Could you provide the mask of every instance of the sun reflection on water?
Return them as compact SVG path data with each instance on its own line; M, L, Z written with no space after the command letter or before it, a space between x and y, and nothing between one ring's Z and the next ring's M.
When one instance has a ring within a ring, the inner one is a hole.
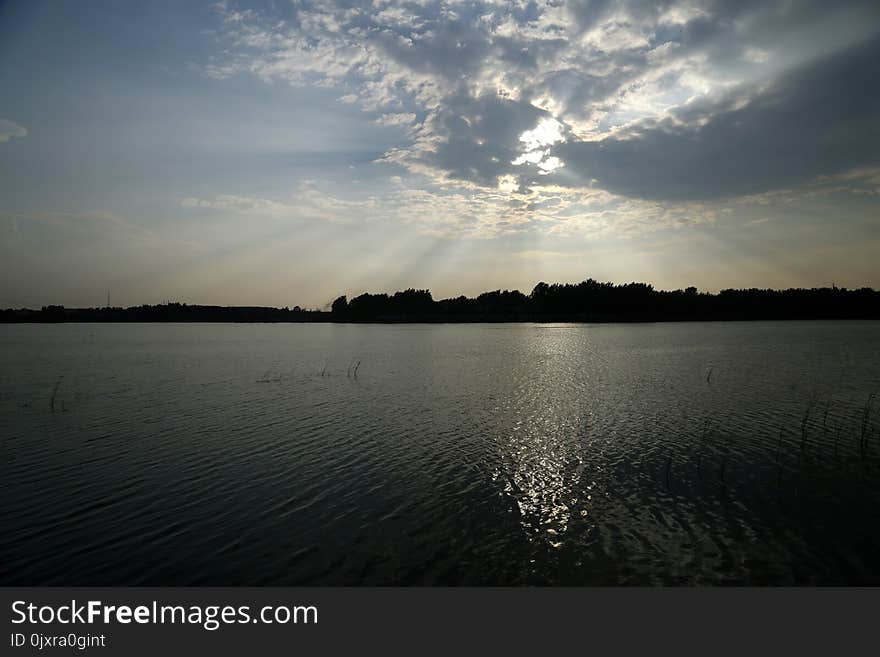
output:
M532 539L544 541L554 548L561 547L574 522L582 522L590 515L594 483L589 477L582 439L588 418L571 413L571 407L560 404L556 396L562 388L576 384L577 373L570 368L569 361L558 356L565 352L563 342L569 342L572 336L564 331L536 331L533 339L541 341L546 353L546 366L543 370L544 385L536 385L534 380L522 381L508 401L509 409L499 409L516 420L497 438L501 453L493 478L503 485L502 494L510 497L518 508L521 526Z

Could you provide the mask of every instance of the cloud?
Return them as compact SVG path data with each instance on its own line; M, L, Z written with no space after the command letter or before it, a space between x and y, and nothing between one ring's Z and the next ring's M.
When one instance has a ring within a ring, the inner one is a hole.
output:
M699 203L671 204L614 197L600 190L573 190L551 185L534 185L523 188L515 176L501 176L493 188L452 182L440 184L393 178L388 188L343 198L338 191L331 192L310 181L302 183L290 197L275 198L229 195L220 195L210 198L185 198L180 201L181 208L195 213L237 218L241 221L262 220L301 225L316 221L350 225L383 224L388 228L410 226L421 234L434 237L485 239L514 234L533 233L562 236L586 231L595 237L627 237L661 229L673 229L688 225L715 222L717 211Z
M82 212L18 212L0 211L0 232L10 239L6 245L15 247L13 240L26 238L35 243L56 244L62 247L77 243L94 251L102 241L127 241L133 243L143 243L152 240L152 234L147 230L114 213L104 211Z
M346 222L355 217L363 217L363 211L376 203L371 197L360 202L347 201L324 193L317 189L311 181L303 181L291 199L272 199L234 195L221 195L208 199L191 197L182 199L180 203L181 207L197 211L212 211L224 214L240 215L249 218L263 218L300 221L307 220L321 220L333 222Z
M554 151L578 177L570 184L584 184L591 180L604 189L629 196L667 200L698 199L738 196L803 184L819 176L836 174L858 167L880 163L880 89L874 82L880 54L880 38L792 72L766 88L744 88L714 102L685 104L660 121L644 121L630 126L623 134L598 141L561 144Z
M28 135L28 131L23 127L10 120L0 118L0 143L5 143L14 137L24 137Z
M387 151L382 161L399 165L438 184L454 181L491 190L523 190L534 184L556 184L567 190L600 188L627 197L685 202L758 193L878 162L877 130L868 117L878 112L870 62L877 59L880 6L859 0L835 3L772 1L609 0L558 1L422 0L401 6L387 1L318 0L294 4L289 17L222 8L223 34L230 47L206 69L215 78L242 72L295 85L339 87L341 102L356 104L379 124L406 126L402 142ZM551 125L554 139L538 144L534 138Z
M396 126L407 126L413 124L417 118L414 113L391 113L382 115L374 121L379 125Z
M418 141L412 146L389 155L387 159L443 179L453 179L472 182L487 187L495 187L499 176L518 173L512 162L522 154L524 148L519 137L542 121L550 118L548 113L522 100L514 100L489 93L473 96L464 89L457 94L448 97L442 106L437 108L422 126L422 141Z

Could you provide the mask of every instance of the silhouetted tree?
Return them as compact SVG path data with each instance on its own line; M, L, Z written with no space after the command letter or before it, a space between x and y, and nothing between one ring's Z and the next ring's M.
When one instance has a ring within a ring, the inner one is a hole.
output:
M337 298L332 302L331 307L331 312L335 315L342 316L346 314L348 310L348 302L347 297L343 295Z

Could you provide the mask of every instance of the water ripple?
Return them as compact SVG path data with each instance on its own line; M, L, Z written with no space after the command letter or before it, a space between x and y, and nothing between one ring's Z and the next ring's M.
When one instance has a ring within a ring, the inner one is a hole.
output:
M0 326L0 478L3 482L0 581L5 584L811 584L880 584L880 434L869 396L880 388L879 323L865 322L756 324L422 326L126 325ZM361 361L355 379L349 365Z

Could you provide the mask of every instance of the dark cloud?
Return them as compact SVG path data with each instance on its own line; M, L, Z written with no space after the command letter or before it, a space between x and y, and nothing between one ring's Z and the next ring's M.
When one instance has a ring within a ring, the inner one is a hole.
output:
M640 198L692 200L732 196L775 189L863 164L873 163L877 153L875 116L877 95L872 80L878 53L877 40L788 74L764 91L746 88L726 97L707 96L675 110L670 120L642 122L639 131L597 142L559 144L552 152L567 164L563 172L552 180L577 185L595 184L610 191ZM678 2L614 2L594 1L568 3L567 8L581 34L612 19L651 36L649 48L585 49L573 57L564 40L535 43L516 37L490 39L469 19L480 12L465 12L467 29L457 22L444 26L454 36L469 34L469 49L434 50L430 43L420 46L420 55L413 60L400 53L400 61L424 70L429 60L449 77L451 71L473 72L476 55L483 57L492 52L526 82L518 102L485 94L475 99L460 89L439 112L431 129L443 141L437 149L421 159L451 176L484 185L494 185L501 174L538 179L535 168L510 164L523 151L517 137L548 113L533 108L528 101L542 94L551 96L561 109L560 116L582 119L595 109L614 106L616 94L657 66L647 51L662 44L673 44L675 60L695 55L704 57L716 74L735 74L744 68L743 56L751 48L772 47L783 33L814 29L828 18L876 14L870 3L850 2L831 7L821 2L709 2L694 10ZM555 49L568 54L567 66L547 66Z
M365 0L305 0L295 5L292 29L278 28L284 22L246 32L258 49L272 46L243 68L270 76L285 76L298 84L317 81L353 89L367 112L413 114L412 143L393 150L393 161L493 188L503 175L580 186L597 186L628 196L656 199L707 199L767 191L877 161L877 130L872 119L878 106L873 60L879 59L880 5L876 0L847 0L833 3L816 0L615 0L525 1L502 4L480 0L385 3ZM550 149L566 166L549 174L523 155L522 135L550 113L569 129L567 142ZM596 141L578 141L575 135L595 135Z
M565 5L578 28L582 31L588 31L596 26L602 21L608 19L611 15L618 14L627 19L640 22L654 21L671 6L676 4L674 0L572 0Z
M877 83L877 63L880 59L880 39L873 40L788 74L764 91L756 92L744 107L730 108L732 97L711 106L683 107L670 118L658 123L646 123L623 136L595 142L576 142L559 145L553 152L565 161L567 174L575 173L579 184L594 180L599 187L629 196L654 199L710 199L762 192L802 183L821 175L838 173L855 167L880 163L880 87Z
M475 98L462 91L453 96L433 120L432 131L443 139L436 150L428 154L423 161L448 173L451 177L494 187L497 183L498 176L514 172L510 162L520 154L519 137L524 131L533 128L539 119L550 114L524 101L515 101L488 94Z
M380 47L384 53L400 64L416 72L436 74L449 79L461 78L477 70L491 49L491 43L485 32L479 29L475 17L469 12L453 19L439 20L432 16L418 16L420 27L391 29L385 24L373 26L365 38Z

